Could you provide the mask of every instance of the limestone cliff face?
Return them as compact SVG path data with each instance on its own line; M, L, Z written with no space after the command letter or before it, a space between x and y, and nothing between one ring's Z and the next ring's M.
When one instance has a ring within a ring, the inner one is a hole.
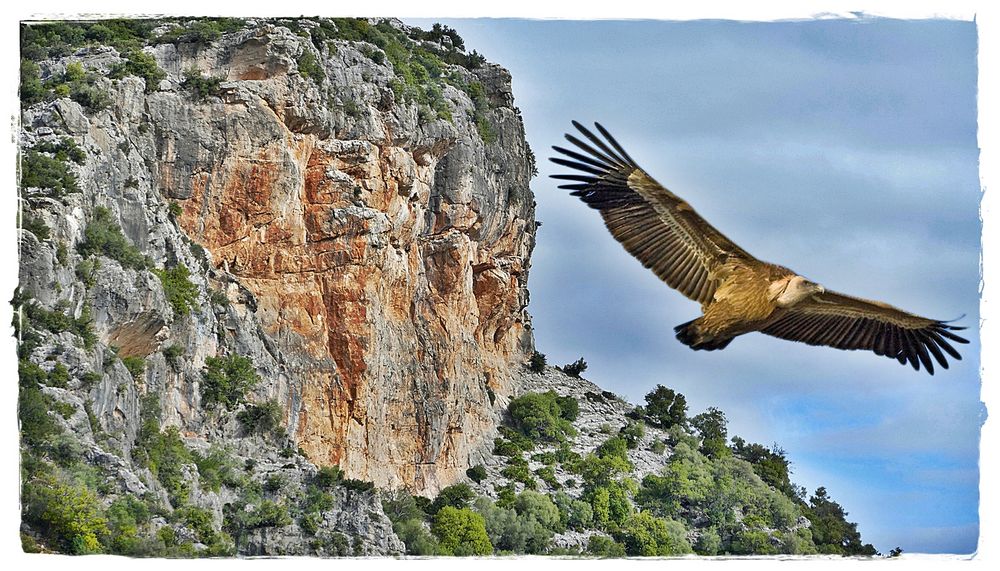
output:
M374 481L377 485L433 492L463 475L483 441L490 441L496 420L494 398L511 394L512 374L532 346L525 307L528 258L533 244L533 207L528 186L531 170L520 118L513 105L507 72L491 64L473 73L456 66L453 71L482 84L491 100L488 118L498 134L485 144L471 119L475 104L459 89L448 86L444 94L454 109L451 119L421 120L419 106L394 99L391 83L396 78L389 63L377 64L351 42L330 42L321 50L282 27L262 26L205 49L186 52L167 44L154 53L164 70L200 69L207 75L224 77L220 99L180 105L167 93L147 98L146 111L155 134L154 184L184 209L179 222L188 235L211 253L214 262L254 295L257 316L286 359L296 362L289 374L301 400L289 413L290 426L312 461L339 465L352 477ZM320 82L305 76L295 64L310 52L324 70Z
M316 23L302 20L291 26L261 20L209 43L166 43L145 48L167 75L155 91L133 76L104 84L113 104L90 118L75 103L64 98L26 112L27 143L51 133L73 135L90 153L80 175L83 196L70 197L70 206L43 214L60 238L77 245L93 205L108 205L130 240L157 264L178 260L193 269L205 309L192 317L174 319L152 274L106 265L95 289L77 294L77 305L91 299L101 343L157 361L161 349L175 343L186 347L184 374L148 366L149 383L162 392L166 417L193 435L219 433L200 406L198 379L206 358L226 350L252 356L263 379L258 398L278 397L295 443L317 465L339 464L349 477L430 495L463 477L465 470L488 455L499 417L515 386L515 374L532 350L526 283L535 227L529 181L534 167L506 71L496 65L446 66L436 112L406 93L404 79L373 44L335 39L315 44L303 33ZM113 48L92 48L42 66L42 75L58 75L74 60L100 73L122 61ZM136 399L126 409L107 401L100 410L135 434ZM183 80L194 72L219 80L213 93L196 98ZM226 308L209 303L210 289L222 290L229 302ZM199 246L208 252L201 268Z

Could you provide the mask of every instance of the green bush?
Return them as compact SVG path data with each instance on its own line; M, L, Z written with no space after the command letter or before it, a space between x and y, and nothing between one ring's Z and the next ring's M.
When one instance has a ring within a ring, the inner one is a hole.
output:
M84 239L78 246L78 251L84 258L95 254L104 256L118 261L124 267L141 270L148 266L148 261L135 246L131 244L123 234L117 223L113 220L111 212L107 208L99 206L94 210L93 215L84 232Z
M325 73L322 66L313 53L307 49L302 52L297 61L298 70L302 76L312 79L318 83L324 79Z
M22 189L33 188L38 188L46 191L46 195L55 198L61 198L67 194L79 192L78 179L68 166L65 160L49 156L33 149L24 153L21 157L20 185Z
M142 380L142 376L144 375L146 362L144 358L137 356L129 356L122 358L122 362L133 378L134 380L138 381Z
M645 409L646 419L659 427L667 429L675 425L685 426L687 422L687 405L685 396L661 385L657 385L655 389L644 396L647 403Z
M579 378L582 373L587 369L587 364L582 357L573 363L565 365L560 369L566 374L572 377Z
M547 363L545 355L537 351L534 351L529 361L528 368L533 372L540 373L544 372Z
M429 515L433 515L437 513L444 507L449 506L460 509L468 507L475 496L471 488L465 483L459 483L447 487L441 490L438 495L426 510Z
M210 409L220 405L226 409L232 409L244 402L246 393L258 384L260 379L254 368L253 364L248 358L238 355L232 354L224 358L216 357L208 357L202 374L203 382L201 388L201 394L205 406Z
M204 489L218 492L223 484L232 488L238 488L242 482L238 470L237 464L227 452L219 447L214 446L204 455L192 451L191 457L198 470L200 486Z
M179 369L179 357L184 354L184 348L180 345L175 344L163 348L161 352L163 353L166 362L173 370L178 371Z
M343 474L338 465L334 465L330 466L321 466L313 479L315 485L323 489L331 489L339 484L343 479Z
M442 552L448 555L463 556L488 555L493 554L493 548L485 528L485 522L481 515L469 509L460 509L450 506L444 506L435 516L432 526L432 532L438 539Z
M562 442L568 437L574 436L576 432L571 423L571 419L575 419L577 410L571 406L567 406L569 401L550 390L545 393L529 393L512 400L508 408L513 426L517 431L533 441Z
M64 137L57 142L46 141L35 144L33 150L44 153L50 153L54 155L55 160L65 163L68 160L80 165L85 164L86 153L83 149L79 147L73 139L68 137Z
M487 476L486 468L481 464L475 466L470 468L466 471L466 475L472 480L478 484L482 482Z
M145 92L151 93L159 90L159 82L166 78L166 73L160 68L152 55L139 50L132 50L125 53L126 61L113 67L110 77L114 79L119 79L128 75L136 76L143 79L145 83Z
M163 289L175 315L180 316L188 314L193 308L197 307L198 289L196 285L190 281L190 273L187 267L178 263L175 267L163 270L153 269L153 273L160 279Z
M237 418L243 427L245 432L252 434L269 434L276 433L280 428L283 415L282 409L276 400L272 399L260 404L254 403L248 405L237 414Z
M35 235L40 240L48 240L50 237L50 229L43 219L29 214L22 218L21 228Z
M23 516L26 521L33 524L40 532L51 540L64 552L76 554L101 553L103 549L100 539L109 535L108 523L97 497L92 491L83 486L64 483L51 476L34 478L23 485L22 494L24 509Z
M202 101L208 97L214 96L218 96L220 92L220 86L224 78L222 77L204 77L200 70L192 68L184 72L184 79L180 86L187 91L193 100L198 101ZM177 203L171 203L172 210Z
M631 556L658 556L679 555L693 552L686 538L686 531L682 523L673 520L657 518L645 512L641 512L630 517L615 535L616 539L624 545L626 553Z
M620 558L626 556L625 547L608 536L600 535L593 535L589 538L586 551L588 555L607 558Z

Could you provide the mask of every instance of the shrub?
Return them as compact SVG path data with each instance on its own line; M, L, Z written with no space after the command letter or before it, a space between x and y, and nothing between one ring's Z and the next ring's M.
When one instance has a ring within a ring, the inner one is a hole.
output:
M466 471L466 475L472 480L478 484L482 482L487 476L486 468L481 464L475 466L470 468Z
M179 368L179 358L184 352L184 348L179 345L175 344L163 348L161 352L162 352L167 363L173 370L177 371Z
M321 466L313 479L314 483L319 487L325 489L330 489L339 484L343 479L343 475L339 467L339 466L334 465L332 466Z
M683 426L687 424L687 405L685 396L661 385L657 385L655 389L644 396L647 403L646 410L646 419L664 429L677 425Z
M272 399L260 404L249 404L237 414L237 419L242 425L245 431L250 434L268 434L276 432L280 428L283 415L281 407L276 400Z
M436 513L432 527L432 533L438 538L442 552L449 555L461 556L480 555L489 555L493 553L493 548L485 528L485 522L481 515L469 509L460 509L450 506L446 506Z
M175 315L180 316L188 314L192 308L197 307L198 288L190 279L190 273L187 267L181 263L170 269L160 270L156 269L152 270L160 280L165 294Z
M545 393L528 393L511 401L508 410L513 421L514 429L533 441L563 442L568 436L573 436L576 432L567 416L575 417L576 411L567 405L567 401L561 399L555 392L551 390Z
M22 218L21 228L35 235L40 240L47 240L50 236L50 230L44 220L38 217L30 215L27 215Z
M202 101L208 97L218 95L220 91L220 86L224 78L222 77L204 77L199 69L190 69L184 72L184 79L180 86L187 91L193 100L198 101ZM177 204L171 203L171 210Z
M534 351L529 361L528 367L532 372L539 373L544 372L547 363L545 355L537 351Z
M62 429L48 413L52 402L52 398L41 392L39 385L47 378L47 373L31 361L21 360L18 365L19 383L18 414L22 441L29 446L37 446L46 442L52 437L61 433Z
M80 192L77 176L71 171L65 161L50 157L35 150L29 150L21 156L21 172L20 185L22 189L33 188L38 188L46 191L46 195L55 198L60 198L69 193Z
M206 366L202 374L203 380L201 391L202 398L207 408L213 408L220 405L226 409L233 409L244 401L246 393L255 386L260 380L251 361L247 358L239 355L232 354L224 358L210 357L206 358Z
M345 479L341 481L341 486L349 491L363 493L371 491L374 489L374 482L356 479Z
M53 387L66 388L70 377L68 370L63 363L57 363L49 373L48 378L48 385Z
M562 371L571 377L580 378L580 376L587 368L587 364L582 357L573 363L562 366Z
M326 76L322 66L313 53L306 48L299 57L297 61L298 70L303 77L310 78L319 83Z
M111 70L110 78L117 79L129 75L137 76L143 79L145 83L145 91L149 94L158 90L160 81L166 78L166 73L160 68L152 55L139 50L131 50L125 54L126 62L117 65Z
M544 466L534 471L535 474L552 489L558 489L562 487L555 476L554 469L552 466Z
M84 231L84 239L78 246L79 253L84 257L88 257L94 254L102 255L116 260L125 267L141 270L146 268L148 264L147 260L136 247L131 244L123 234L120 227L112 218L111 212L107 208L98 206L94 211L93 217Z
M122 357L122 362L132 376L135 381L140 381L145 371L145 359L138 356L128 356L123 358Z
M172 504L176 506L183 504L186 500L189 492L188 483L183 479L182 465L193 462L193 457L184 445L177 427L171 427L154 435L147 441L142 443L144 451L147 456L147 466L168 492Z
M214 446L204 456L195 451L190 455L198 470L199 476L199 482L203 489L218 492L223 484L236 489L241 483L237 465L230 455L223 449Z
M109 535L106 519L103 515L100 502L92 491L82 486L63 483L50 476L45 476L26 482L22 491L25 508L25 520L37 526L40 531L54 542L65 552L76 554L101 553L102 547L99 538Z
M589 538L586 550L587 554L599 557L612 558L620 558L625 556L625 547L608 536L600 535L593 535Z
M429 515L433 515L437 513L444 507L449 506L456 508L467 508L476 495L466 483L459 483L447 487L443 489L426 510Z
M47 141L37 143L32 149L39 152L54 154L55 160L65 163L68 160L80 165L84 164L86 157L86 153L83 149L79 147L73 139L68 137L64 137L57 142Z
M632 450L637 448L645 433L644 425L641 423L631 423L621 429L619 434L625 442L628 449Z
M673 520L657 518L645 512L641 512L630 517L615 536L624 546L627 554L633 556L656 556L677 555L693 552L686 538L686 531L682 523Z

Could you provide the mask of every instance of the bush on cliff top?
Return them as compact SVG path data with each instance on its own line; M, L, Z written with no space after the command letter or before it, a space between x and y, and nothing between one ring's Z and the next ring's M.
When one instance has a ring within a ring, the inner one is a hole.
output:
M232 354L226 357L208 357L202 376L203 380L201 390L204 407L211 409L221 405L224 409L233 409L244 401L247 392L257 385L260 379L250 359L239 355Z

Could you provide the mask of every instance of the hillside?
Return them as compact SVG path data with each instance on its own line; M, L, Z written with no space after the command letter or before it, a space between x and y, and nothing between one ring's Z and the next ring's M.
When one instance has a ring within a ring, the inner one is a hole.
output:
M163 556L480 554L501 552L627 554L816 552L828 543L812 534L803 501L785 480L731 455L769 456L706 432L713 419L634 407L591 384L553 369L526 370L534 351L526 288L536 225L529 181L535 167L505 69L466 49L458 33L444 26L421 31L392 20L302 19L184 19L35 23L21 27L19 251L19 286L12 300L18 359L23 544L25 551ZM847 525L840 553L863 553ZM671 481L669 471L681 470L696 483Z

